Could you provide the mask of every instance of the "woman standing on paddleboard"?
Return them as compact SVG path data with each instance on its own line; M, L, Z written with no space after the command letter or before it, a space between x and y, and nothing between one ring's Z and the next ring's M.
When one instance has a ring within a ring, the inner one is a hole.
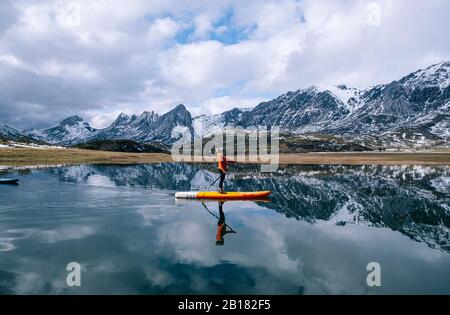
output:
M222 194L224 193L224 186L223 186L226 174L228 170L228 163L237 163L233 160L227 159L227 158L223 152L223 148L218 148L217 151L217 155L216 155L218 163L218 167L220 174L219 188L218 192Z

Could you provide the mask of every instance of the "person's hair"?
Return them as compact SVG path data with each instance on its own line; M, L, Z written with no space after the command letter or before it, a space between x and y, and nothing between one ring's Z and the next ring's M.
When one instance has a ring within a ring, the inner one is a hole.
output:
M217 246L223 246L224 244L224 240L217 240L216 243Z
M218 153L223 153L223 148L221 147L219 147L215 149L215 152Z

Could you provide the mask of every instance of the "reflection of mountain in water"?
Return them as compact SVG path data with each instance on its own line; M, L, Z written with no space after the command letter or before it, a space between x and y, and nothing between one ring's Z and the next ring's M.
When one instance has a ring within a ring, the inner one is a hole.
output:
M291 166L280 168L276 174L259 174L259 167L247 165L239 165L234 168L227 184L227 190L243 191L268 189L273 191L272 203L261 203L260 205L284 214L289 217L314 223L322 222L342 225L350 223L389 228L400 232L417 241L426 243L431 247L450 251L450 167L400 166ZM185 164L168 163L126 166L81 166L53 169L64 181L87 181L91 175L105 175L118 186L124 185L154 187L175 190L204 189L217 177L213 165Z
M275 193L272 203L264 205L298 219L314 222L320 220L342 225L348 223L364 224L379 227L387 227L395 231L399 231L417 241L424 242L430 246L450 250L450 195L449 168L367 166L359 167L339 166L311 167L310 171L293 172L289 175L258 180L258 186L272 189ZM245 184L236 186L242 189L250 189L252 185Z

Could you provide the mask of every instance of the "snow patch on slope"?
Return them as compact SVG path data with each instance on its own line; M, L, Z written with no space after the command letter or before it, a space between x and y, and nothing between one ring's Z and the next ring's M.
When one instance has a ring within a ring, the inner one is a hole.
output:
M441 193L448 194L450 195L450 177L439 177L430 181L431 186Z
M410 75L412 76L406 80L405 85L414 87L415 86L419 86L423 87L430 86L439 86L440 89L443 89L450 85L450 61L446 61L431 66L423 70L419 70Z

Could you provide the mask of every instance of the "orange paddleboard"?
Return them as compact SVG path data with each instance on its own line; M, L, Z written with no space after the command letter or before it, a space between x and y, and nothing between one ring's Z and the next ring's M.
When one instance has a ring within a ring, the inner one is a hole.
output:
M215 192L177 192L175 195L176 198L185 199L202 199L225 200L244 200L261 199L266 198L272 193L269 191L257 191L255 192L227 192L223 193Z

